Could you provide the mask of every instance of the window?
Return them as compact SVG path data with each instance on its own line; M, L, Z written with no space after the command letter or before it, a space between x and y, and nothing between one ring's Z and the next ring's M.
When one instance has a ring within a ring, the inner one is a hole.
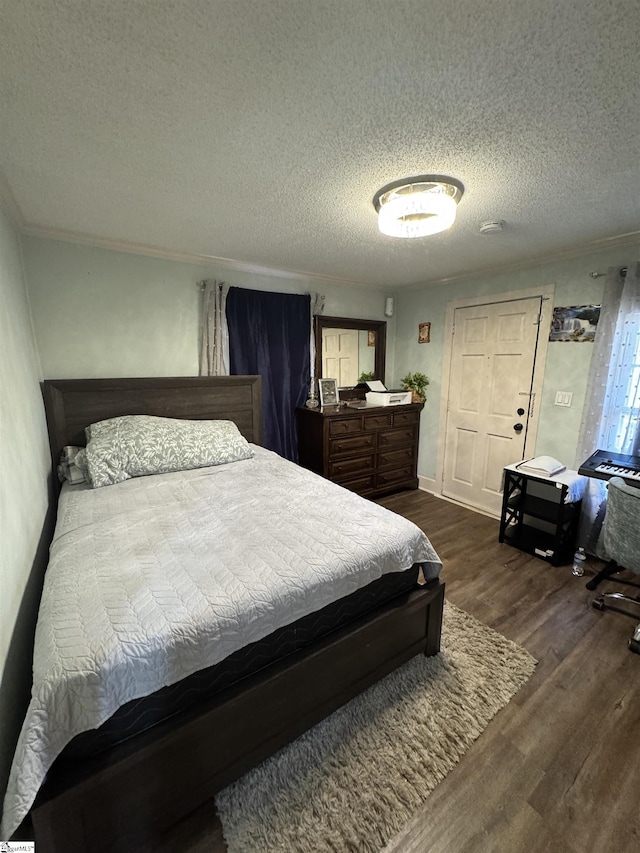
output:
M640 311L624 317L619 331L621 340L617 354L617 362L609 378L609 387L606 394L603 421L604 446L611 451L625 454L638 453L640 446Z

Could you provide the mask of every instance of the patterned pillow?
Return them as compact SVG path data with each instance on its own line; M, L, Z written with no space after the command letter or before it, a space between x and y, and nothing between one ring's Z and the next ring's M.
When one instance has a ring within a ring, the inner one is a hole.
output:
M92 424L87 430L86 459L90 484L95 488L124 481L134 477L216 465L247 459L255 454L234 423L226 420L204 421L182 420L141 415L131 415L110 419Z

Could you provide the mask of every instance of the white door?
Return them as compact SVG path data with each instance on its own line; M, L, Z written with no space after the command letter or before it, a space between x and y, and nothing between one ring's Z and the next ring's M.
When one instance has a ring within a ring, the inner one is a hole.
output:
M336 378L339 387L355 386L358 381L358 330L329 328L324 328L322 332L322 376L326 378Z
M497 515L501 511L503 467L522 459L529 417L542 299L536 297L455 309L455 315L445 440L443 494L469 505Z

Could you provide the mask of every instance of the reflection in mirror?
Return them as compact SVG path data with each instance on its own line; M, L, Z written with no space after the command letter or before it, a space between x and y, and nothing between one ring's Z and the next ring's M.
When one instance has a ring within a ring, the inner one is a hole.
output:
M358 376L358 382L364 378L375 378L375 357L376 333L372 331L358 330L358 336L359 346L358 351L359 355Z
M386 334L386 322L318 316L315 318L316 364L316 377L336 378L340 388L354 387L361 379L379 379L384 382Z

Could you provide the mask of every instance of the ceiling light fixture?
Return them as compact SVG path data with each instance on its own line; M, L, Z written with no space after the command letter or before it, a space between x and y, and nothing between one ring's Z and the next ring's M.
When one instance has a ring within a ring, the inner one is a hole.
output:
M379 230L386 235L405 238L411 238L432 235L450 228L455 220L458 203L464 192L464 187L461 182L453 178L437 175L424 175L415 177L402 179L386 185L375 194L373 203L378 215Z

